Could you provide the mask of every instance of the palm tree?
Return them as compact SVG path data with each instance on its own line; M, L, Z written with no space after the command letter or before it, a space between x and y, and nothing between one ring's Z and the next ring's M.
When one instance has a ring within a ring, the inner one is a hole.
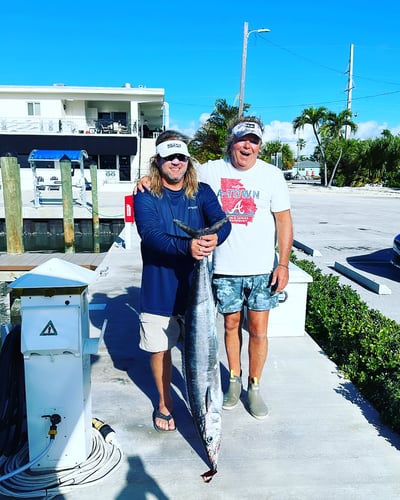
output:
M190 153L195 156L197 160L201 163L211 160L220 158L224 155L224 151L226 142L227 134L230 122L237 118L238 112L238 107L229 105L225 99L217 99L214 106L214 109L208 119L196 132L189 146ZM244 106L245 113L249 109L250 105L246 104Z
M345 139L345 131L347 127L354 133L357 129L357 125L351 120L352 114L350 110L347 109L337 114L331 112L327 114L326 121L321 128L321 134L324 139L332 140L338 140L340 144ZM343 146L341 144L338 157L332 172L332 174L328 183L328 187L331 187L335 174L343 153Z
M297 161L299 161L300 160L301 152L305 147L306 145L306 141L302 138L298 138L297 143L296 141L297 151Z
M294 163L293 153L288 144L283 144L281 141L277 140L275 141L266 142L261 149L259 157L268 163L273 163L278 166L278 153L280 153L282 160L281 162L283 170L288 170L292 168ZM275 161L273 162L271 160L272 157L275 157Z
M328 112L327 108L323 107L315 108L311 107L303 110L302 114L294 119L292 123L294 132L295 132L299 129L304 129L305 125L311 125L312 129L318 145L321 155L324 168L325 175L324 179L325 179L324 185L327 186L327 168L325 155L320 136L321 128L325 122Z

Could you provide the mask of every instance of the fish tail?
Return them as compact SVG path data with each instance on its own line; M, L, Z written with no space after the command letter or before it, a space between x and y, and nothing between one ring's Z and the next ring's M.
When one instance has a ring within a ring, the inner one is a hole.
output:
M173 219L173 222L181 229L193 238L197 239L204 235L213 234L217 232L229 219L225 218L218 221L210 227L199 230L194 229L189 226L181 221L177 219Z

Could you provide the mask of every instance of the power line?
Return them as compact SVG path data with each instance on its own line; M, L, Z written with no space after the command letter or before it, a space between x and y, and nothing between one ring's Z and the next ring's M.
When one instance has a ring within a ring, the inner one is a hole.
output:
M343 74L348 71L341 71L335 68L322 64L319 62L305 56L297 53L275 42L269 38L260 37L268 43L296 57L307 61L316 66L321 67L338 74ZM394 82L382 80L370 77L363 76L358 74L352 74L357 78L377 83L381 83L391 85L400 86L400 82Z
M338 74L344 74L345 72L330 67L315 61L303 55L297 53L270 40L271 39L263 38L266 42L300 59L306 60L314 65L321 67Z
M301 107L320 106L330 104L336 104L346 102L346 98L339 100L327 101L323 101L317 102L313 104L307 103L294 104L284 105L280 105L258 106L251 106L255 109L269 109L273 108L275 109L288 108ZM376 94L366 96L356 97L351 98L353 101L358 100L362 100L389 95L393 94L400 93L400 89L395 91L393 91Z

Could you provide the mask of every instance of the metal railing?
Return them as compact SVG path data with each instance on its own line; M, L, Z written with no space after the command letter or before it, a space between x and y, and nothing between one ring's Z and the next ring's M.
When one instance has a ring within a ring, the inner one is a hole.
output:
M51 134L55 133L64 134L76 134L80 133L93 134L137 134L137 125L135 121L132 125L130 122L112 122L105 120L88 120L84 118L76 116L67 116L69 117L54 118L38 117L10 118L0 117L0 133L38 133Z

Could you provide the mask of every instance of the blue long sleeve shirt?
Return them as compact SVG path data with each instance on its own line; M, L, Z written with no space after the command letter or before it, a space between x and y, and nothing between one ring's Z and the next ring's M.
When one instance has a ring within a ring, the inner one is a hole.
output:
M148 191L138 192L134 199L135 215L135 220L141 240L141 251L143 263L141 291L141 311L164 316L184 314L189 291L192 272L195 262L190 253L190 244L191 238L174 223L172 219L178 219L194 229L201 229L209 226L226 217L215 194L207 184L199 183L199 188L195 199L188 199L185 195L184 190L174 191L164 188L162 198L156 197ZM222 244L229 235L232 226L228 221L218 232L218 245Z

